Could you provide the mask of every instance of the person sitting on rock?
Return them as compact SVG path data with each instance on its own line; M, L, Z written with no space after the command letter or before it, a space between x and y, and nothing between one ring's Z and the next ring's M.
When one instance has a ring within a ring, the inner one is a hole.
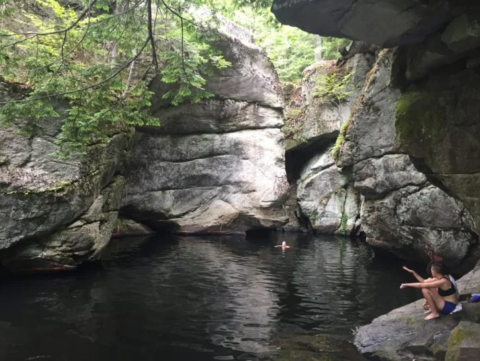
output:
M430 268L433 280L429 282L409 283L405 283L400 286L401 290L407 287L411 287L421 289L431 312L424 320L429 320L437 318L442 314L445 315L451 314L457 307L459 298L455 280L450 275L450 273L446 265L439 261L431 262L431 266Z
M402 268L406 271L412 274L420 283L427 282L432 282L437 280L431 276L431 268L432 264L436 261L432 261L428 264L427 269L427 273L430 277L426 279L423 278L419 275L414 270L410 269L405 266ZM426 312L424 313L431 313L430 307L429 306L427 300L425 300L423 307Z
M285 241L283 241L281 245L277 245L275 246L276 248L281 247L283 251L284 250L289 248L291 247L287 245Z

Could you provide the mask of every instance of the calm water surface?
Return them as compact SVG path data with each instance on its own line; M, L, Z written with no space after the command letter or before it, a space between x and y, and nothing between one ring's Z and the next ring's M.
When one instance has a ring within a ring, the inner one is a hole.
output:
M162 238L113 240L102 262L69 274L2 279L0 294L0 360L110 361L187 360L275 360L280 343L285 348L284 340L301 334L321 334L351 340L352 330L378 316L415 299L417 295L413 290L399 291L399 284L410 279L399 263L391 260L380 261L365 244L348 239L282 234L251 238ZM293 247L285 252L272 246L286 240Z

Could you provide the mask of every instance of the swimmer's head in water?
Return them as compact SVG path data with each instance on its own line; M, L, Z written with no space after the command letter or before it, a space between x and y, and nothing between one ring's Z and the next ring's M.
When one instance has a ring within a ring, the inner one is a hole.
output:
M282 246L286 246L286 242L284 240L282 243Z

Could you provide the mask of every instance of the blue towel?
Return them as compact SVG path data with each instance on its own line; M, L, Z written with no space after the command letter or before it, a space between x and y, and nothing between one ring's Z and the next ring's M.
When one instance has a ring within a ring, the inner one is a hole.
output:
M470 300L470 303L475 303L480 302L480 294L472 294L472 296Z

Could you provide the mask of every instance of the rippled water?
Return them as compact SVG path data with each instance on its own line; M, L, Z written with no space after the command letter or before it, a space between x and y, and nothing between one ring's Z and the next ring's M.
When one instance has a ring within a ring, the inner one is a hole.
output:
M279 234L250 239L232 238L155 238L147 240L132 239L114 240L101 263L67 274L3 279L0 294L0 360L112 361L135 360L276 360L280 349L288 348L288 341L296 335L323 334L351 340L351 330L394 308L412 301L416 296L414 291L400 291L397 286L410 278L400 268L400 262L378 260L366 245L348 239ZM272 247L285 239L293 247L285 251ZM343 359L348 360L352 357L345 355Z

